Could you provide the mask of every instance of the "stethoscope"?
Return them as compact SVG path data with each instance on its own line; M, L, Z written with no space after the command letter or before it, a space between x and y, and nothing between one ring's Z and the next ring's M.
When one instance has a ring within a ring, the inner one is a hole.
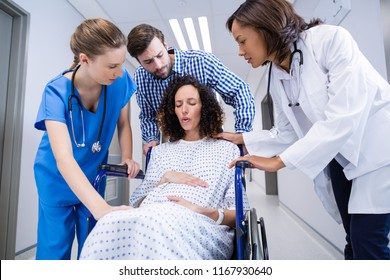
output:
M79 97L75 95L74 84L75 75L77 71L80 67L80 65L78 65L74 70L72 74L71 85L71 94L68 99L68 104L71 126L72 134L74 142L77 148L81 148L85 147L85 129L82 103ZM72 98L76 99L77 103L80 108L80 112L82 127L82 143L77 142L74 129L73 116ZM107 86L105 85L103 86L104 98L104 107L101 124L100 125L98 137L96 142L94 142L91 149L93 153L100 152L101 150L100 137L101 139L102 130L105 118L106 112L106 98Z
M267 103L269 111L270 118L271 124L271 129L269 130L270 136L271 138L275 138L279 134L279 130L275 127L273 110L273 106L272 99L270 93L270 88L272 68L272 62L270 62L268 77L267 92ZM293 61L294 55L299 54L299 76L298 80L300 81L301 77L301 70L303 63L303 54L301 50L297 48L297 45L295 41L294 44L294 49L292 53L291 53L289 65L291 70L291 65ZM290 101L288 105L289 107L293 107L300 106L299 102L294 102Z

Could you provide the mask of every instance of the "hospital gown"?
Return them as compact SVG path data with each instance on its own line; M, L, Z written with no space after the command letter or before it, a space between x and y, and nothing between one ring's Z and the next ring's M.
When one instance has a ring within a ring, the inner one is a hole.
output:
M100 219L85 243L80 259L227 259L231 257L233 251L234 229L224 225L217 225L215 221L210 218L168 200L166 196L174 196L181 197L203 207L212 208L235 209L234 168L228 170L227 165L240 154L236 145L226 141L205 138L198 141L180 141L162 144L153 148L150 161L145 179L141 185L137 187L130 199L130 204L135 205L144 198L140 207L124 211L114 211ZM182 184L168 183L156 186L165 172L174 170L191 174L204 180L209 184L208 188L190 186ZM247 197L244 192L244 210L249 209Z

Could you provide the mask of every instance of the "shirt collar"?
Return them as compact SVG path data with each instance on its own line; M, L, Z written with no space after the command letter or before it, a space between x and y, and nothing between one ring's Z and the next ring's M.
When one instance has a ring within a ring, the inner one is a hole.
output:
M173 73L182 75L183 73L183 52L176 48L169 48L168 50L168 54L174 54L174 60L172 68L172 71Z
M273 72L273 76L274 74L276 78L280 80L290 80L291 78L290 74L288 73L283 69L279 66L275 64L274 67L275 65Z

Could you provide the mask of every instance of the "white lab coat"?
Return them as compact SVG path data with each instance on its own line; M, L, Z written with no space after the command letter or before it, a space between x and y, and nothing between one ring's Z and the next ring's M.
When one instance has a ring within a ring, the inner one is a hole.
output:
M390 213L390 177L383 170L390 167L390 86L376 71L360 51L356 43L346 30L338 26L320 25L303 32L297 47L303 52L302 78L298 101L303 111L313 124L305 136L300 128L299 123L288 104L289 102L280 79L275 73L275 69L272 70L270 92L273 99L275 111L275 125L281 133L275 138L271 138L267 130L244 133L244 141L249 153L268 157L279 155L288 168L297 168L314 180L316 192L328 212L340 223L340 220L326 168L329 162L339 154L348 161L344 169L345 176L353 182L349 206L349 213Z

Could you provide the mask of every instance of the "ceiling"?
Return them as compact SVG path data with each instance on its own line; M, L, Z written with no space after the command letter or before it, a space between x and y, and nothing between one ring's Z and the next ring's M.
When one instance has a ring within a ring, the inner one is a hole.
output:
M208 18L212 48L215 55L229 68L240 77L248 83L252 80L259 80L259 75L262 75L263 68L256 69L252 69L250 65L245 62L244 59L238 56L238 48L233 38L226 28L225 25L227 19L239 6L245 0L68 0L68 2L86 18L93 18L100 17L105 18L115 23L123 32L126 36L132 28L141 23L148 23L158 28L164 33L167 42L169 46L177 46L176 40L170 28L168 20L172 18L176 18L181 19L187 17L191 17L195 19L200 16L207 16ZM291 0L300 15L311 18L314 10L320 0ZM135 67L139 66L138 62L128 55L127 58Z

